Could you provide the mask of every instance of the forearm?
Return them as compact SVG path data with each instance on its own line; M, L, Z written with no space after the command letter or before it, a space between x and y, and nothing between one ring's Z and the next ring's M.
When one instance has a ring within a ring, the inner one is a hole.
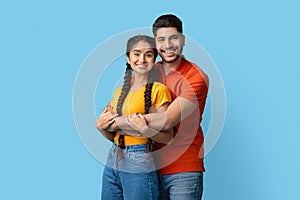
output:
M152 139L153 140L157 142L166 144L170 143L173 138L173 133L172 129L165 131L158 131L155 129L151 128L148 126L147 126L142 129L141 130L142 135Z
M162 130L164 131L170 129L176 125L178 123L184 119L194 111L197 107L197 105L190 101L184 98L180 97L178 97L173 101L167 109L166 111L158 113L153 113L146 115L145 116L146 121L148 122L148 126L154 129L158 130Z
M108 127L107 131L112 132L117 132L122 135L137 136L137 137L141 135L140 133L141 132L136 130L129 125L125 117L123 116L115 118L115 122ZM119 122L119 126L117 125L117 121ZM121 127L123 128L120 128Z
M102 129L98 129L100 128L97 129L102 133L102 135L110 141L113 141L116 134L115 132L110 132L106 130Z
M157 113L153 113L145 115L144 116L148 124L149 128L151 128L157 131L165 131L171 129L169 128L173 128L172 127L169 119L169 122L167 122L168 118L167 116L167 112L165 111L166 112Z
M119 116L121 117L116 117L115 120L115 124L114 122L113 129L116 130L122 130L124 133L124 135L127 134L129 135L139 133L139 131L138 131L131 126L133 125L130 125L127 119L126 120L127 116Z

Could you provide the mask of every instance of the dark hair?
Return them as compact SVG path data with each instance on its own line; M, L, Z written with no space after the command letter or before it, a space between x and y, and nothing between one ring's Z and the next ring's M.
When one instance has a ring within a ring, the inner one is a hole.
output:
M178 17L172 14L166 14L161 16L156 19L152 26L152 31L154 36L156 36L157 30L160 28L168 27L172 27L176 28L178 32L183 33L182 22Z
M122 88L121 93L118 100L117 107L117 112L119 116L122 116L122 110L123 104L126 98L131 87L132 69L130 64L126 62L126 69ZM155 47L155 43L154 38L144 35L138 35L131 38L127 41L126 54L128 57L134 45L141 41L143 41L149 43L152 48L154 52L154 59L156 59L157 55L157 51ZM154 68L148 73L148 80L144 94L145 110L145 112L147 115L152 104L151 101L151 96L152 88L154 80L152 77ZM125 147L124 135L120 135L119 138L119 147L122 149L126 148Z
M154 52L154 56L155 60L158 54L155 44L155 42L154 38L146 35L138 35L134 36L129 39L128 39L126 47L126 55L129 57L130 52L135 44L136 44L141 41L146 42L149 44Z

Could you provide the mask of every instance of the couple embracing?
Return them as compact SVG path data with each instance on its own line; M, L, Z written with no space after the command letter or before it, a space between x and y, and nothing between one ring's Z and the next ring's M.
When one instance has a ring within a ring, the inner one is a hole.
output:
M203 147L204 137L200 124L205 106L208 90L208 77L197 65L187 60L182 54L185 43L182 26L182 21L174 15L168 14L157 18L152 27L154 38L144 35L137 35L127 40L126 54L127 64L122 87L116 89L111 101L106 107L97 120L96 127L108 140L112 141L112 146L109 152L104 170L102 182L102 200L154 200L158 199L165 200L197 200L202 198L204 165L203 160L204 154ZM155 59L159 55L163 60L155 64Z

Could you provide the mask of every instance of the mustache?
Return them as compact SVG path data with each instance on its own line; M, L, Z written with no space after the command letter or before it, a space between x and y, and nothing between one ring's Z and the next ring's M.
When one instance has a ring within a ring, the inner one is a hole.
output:
M179 48L177 47L172 47L168 48L162 49L160 50L164 52L171 51L175 51Z

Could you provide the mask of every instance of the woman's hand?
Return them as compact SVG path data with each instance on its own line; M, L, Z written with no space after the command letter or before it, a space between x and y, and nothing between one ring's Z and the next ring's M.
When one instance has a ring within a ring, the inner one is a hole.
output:
M100 115L97 121L96 125L97 129L102 130L106 130L113 124L115 120L114 120L117 115L117 114L112 113L111 110L110 106L106 106L104 110Z

